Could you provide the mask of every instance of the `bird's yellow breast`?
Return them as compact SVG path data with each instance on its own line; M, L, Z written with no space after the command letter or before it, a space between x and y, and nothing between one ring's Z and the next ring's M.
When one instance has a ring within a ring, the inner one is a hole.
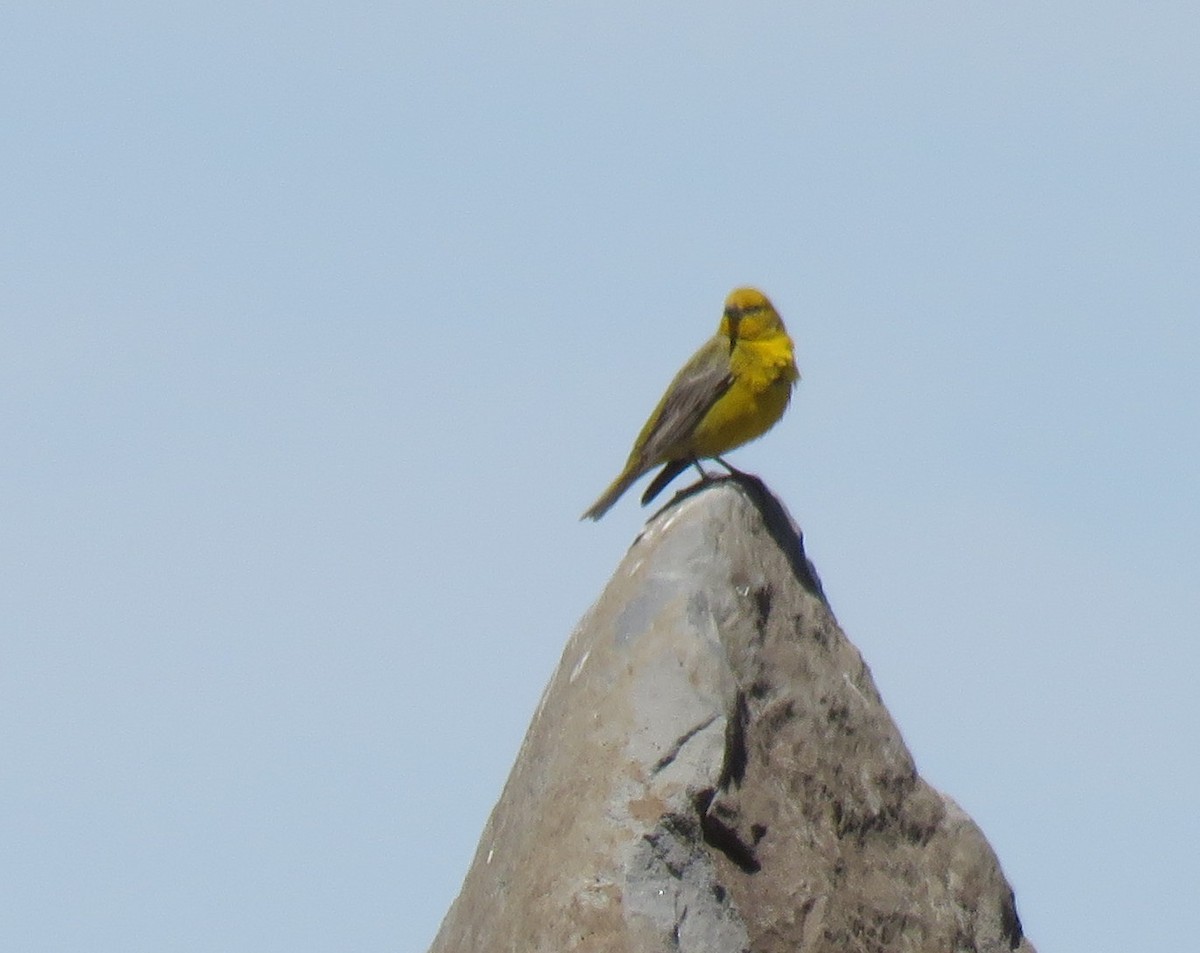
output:
M786 333L781 333L757 340L737 342L730 356L730 370L734 382L701 420L693 434L690 449L695 456L703 458L721 455L762 435L780 419L789 402L793 386L799 375L794 363L792 344Z

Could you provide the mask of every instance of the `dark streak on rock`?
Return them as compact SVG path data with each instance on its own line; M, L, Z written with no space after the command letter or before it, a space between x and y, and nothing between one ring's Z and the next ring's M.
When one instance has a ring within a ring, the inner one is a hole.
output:
M1014 893L1010 889L1001 909L1001 926L1004 937L1008 940L1010 949L1016 949L1021 943L1024 937L1022 925L1016 909Z
M679 737L671 749L658 760L653 767L653 773L659 773L676 759L682 749L694 736L708 727L715 721L717 716L714 716L695 726L683 735Z
M732 716L728 718L726 726L724 758L718 783L721 788L726 788L731 783L740 784L744 777L748 758L748 751L746 743L746 734L749 717L749 712L744 692L738 691Z
M695 798L695 804L704 841L710 846L720 851L740 869L747 873L756 873L762 868L751 847L742 842L736 830L725 822L719 815L720 811L711 809L716 792L710 788L698 793Z

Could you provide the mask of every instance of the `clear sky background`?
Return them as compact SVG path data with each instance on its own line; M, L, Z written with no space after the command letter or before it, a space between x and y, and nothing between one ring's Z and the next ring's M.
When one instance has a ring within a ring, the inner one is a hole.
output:
M576 519L620 467L632 439L675 369L715 328L728 289L749 282L770 293L793 331L804 379L781 426L732 459L765 479L800 523L839 620L864 654L925 778L957 799L984 829L1013 884L1027 932L1044 953L1188 949L1195 945L1200 882L1200 625L1200 383L1200 9L1195 2L833 3L46 3L16 1L0 11L0 943L5 951L424 951L454 897L538 699L574 623L598 594L646 516L631 494L597 526Z

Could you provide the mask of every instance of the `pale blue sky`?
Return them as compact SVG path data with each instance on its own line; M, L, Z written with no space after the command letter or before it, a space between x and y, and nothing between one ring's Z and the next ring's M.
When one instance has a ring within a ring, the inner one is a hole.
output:
M6 449L0 468L0 949L18 951L424 951L456 891L544 684L574 623L598 593L645 517L632 494L596 526L576 519L612 476L670 374L714 329L727 290L751 282L771 294L794 333L804 379L784 423L733 461L761 475L800 521L840 622L863 652L926 778L962 802L997 848L1031 938L1047 953L1185 949L1194 943L1200 876L1197 538L1200 476L1200 9L1194 3L516 4L9 3L0 14L0 436Z

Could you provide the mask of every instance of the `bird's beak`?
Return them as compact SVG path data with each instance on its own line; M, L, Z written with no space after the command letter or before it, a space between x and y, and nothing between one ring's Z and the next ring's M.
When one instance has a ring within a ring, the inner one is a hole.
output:
M726 309L725 314L728 320L731 347L737 342L739 325L742 317L741 311L734 308Z

